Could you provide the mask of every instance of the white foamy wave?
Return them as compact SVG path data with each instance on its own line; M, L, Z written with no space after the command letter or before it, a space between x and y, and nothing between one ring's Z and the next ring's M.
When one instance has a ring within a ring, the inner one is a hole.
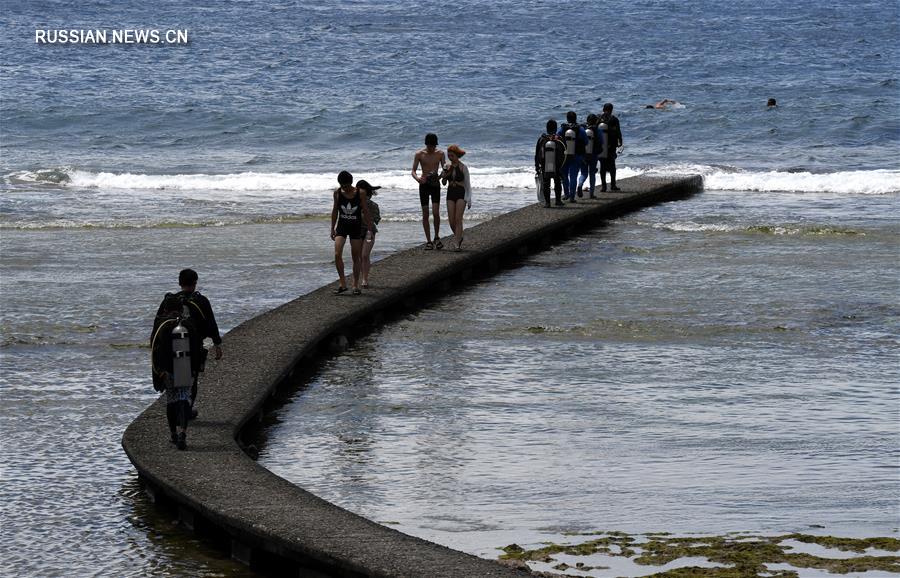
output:
M704 176L704 187L710 190L778 192L870 194L877 195L896 193L900 192L900 170L874 170L872 171L849 171L821 174L805 172L782 172L778 171L760 172L715 172Z
M8 183L33 183L65 187L92 188L104 191L200 191L234 192L245 196L263 193L269 198L281 195L329 192L337 186L335 173L269 173L247 172L231 174L151 174L94 172L63 168L11 173L4 178ZM900 170L845 171L821 174L806 172L772 171L748 171L733 167L686 164L673 164L648 168L619 167L617 175L619 179L642 175L663 176L698 174L703 176L705 190L779 192L869 194L880 195L900 192ZM515 191L535 189L534 172L531 166L509 167L474 167L470 168L473 188L482 190ZM365 179L388 190L418 190L418 185L407 170L355 172L353 177Z
M93 172L70 169L51 169L14 173L6 176L6 180L13 183L28 183L51 184L67 187L92 188L103 190L187 191L281 192L286 193L311 192L320 193L333 190L337 186L336 173L267 173L247 172L221 175L205 174L177 174L169 175L99 172ZM535 188L534 172L531 167L469 167L474 188L493 190L519 190ZM393 190L418 190L418 184L406 169L388 171L354 172L354 178L367 180L374 185ZM620 178L636 175L642 172L624 168L619 171Z

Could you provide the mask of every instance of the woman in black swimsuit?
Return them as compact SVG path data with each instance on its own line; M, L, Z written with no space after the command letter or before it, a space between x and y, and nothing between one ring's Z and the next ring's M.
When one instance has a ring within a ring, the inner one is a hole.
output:
M347 291L346 280L344 271L343 252L346 240L350 239L351 248L353 280L353 294L357 295L361 293L359 286L360 270L363 236L368 228L373 227L366 203L362 202L358 189L352 186L353 177L348 171L342 171L338 176L339 188L334 191L334 203L331 220L331 237L335 243L335 265L341 282L335 293L340 294Z
M466 208L471 206L471 190L468 167L459 159L467 153L455 144L448 147L447 152L449 163L441 175L442 182L447 185L447 210L449 223L454 235L454 251L459 251L463 240L463 216Z

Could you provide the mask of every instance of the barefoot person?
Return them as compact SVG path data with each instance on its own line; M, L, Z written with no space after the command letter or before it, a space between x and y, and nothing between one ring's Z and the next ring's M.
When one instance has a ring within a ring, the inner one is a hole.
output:
M437 148L438 142L437 135L430 133L425 136L425 148L416 152L412 168L412 176L419 184L420 203L422 208L422 221L426 239L425 249L441 249L443 245L439 237L440 217L439 207L440 199L440 186L439 175L445 164L444 152ZM434 223L434 242L432 242L429 220L429 200L431 201ZM421 168L421 176L416 172Z
M454 235L454 251L459 251L463 240L463 217L465 209L471 206L471 188L468 167L460 160L467 152L454 143L447 150L447 155L449 162L441 176L441 181L447 185L447 210L449 223Z
M335 265L339 276L340 284L335 293L342 294L348 290L344 271L343 250L347 239L350 240L351 249L353 282L353 294L357 295L361 293L359 286L363 237L367 229L371 228L372 224L366 204L362 200L358 189L352 186L352 175L346 171L342 171L338 176L339 188L334 191L334 202L331 220L331 237L335 243Z
M377 226L380 221L380 209L378 205L372 198L381 187L370 185L366 180L358 180L356 187L361 194L371 219L371 228L367 228L364 232L364 241L362 249L361 262L361 286L365 289L369 289L369 272L371 265L370 257L374 244L377 231Z

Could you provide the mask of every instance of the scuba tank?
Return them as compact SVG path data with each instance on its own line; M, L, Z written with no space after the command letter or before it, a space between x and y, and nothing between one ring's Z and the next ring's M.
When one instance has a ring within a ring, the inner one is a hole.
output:
M544 174L552 176L558 174L558 168L557 150L558 142L548 138L544 145L544 166L543 170Z
M598 152L598 156L605 159L608 158L608 154L609 150L608 146L609 142L608 135L608 125L602 122L597 126L599 134L602 139L602 143L599 148Z
M587 142L585 146L585 154L590 155L595 154L595 134L594 127L588 126L585 131L587 136Z
M193 383L193 378L191 364L190 337L188 329L184 325L180 316L176 322L176 326L172 331L173 373L173 382L172 386L176 388L185 387L191 387Z
M572 126L569 126L564 133L565 137L565 151L567 156L574 156L576 153L576 148L577 134L575 130Z

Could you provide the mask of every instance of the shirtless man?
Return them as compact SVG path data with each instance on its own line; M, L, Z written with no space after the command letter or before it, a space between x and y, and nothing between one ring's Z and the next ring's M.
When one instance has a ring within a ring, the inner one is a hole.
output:
M440 216L440 186L439 175L445 167L445 152L437 148L438 140L436 134L430 133L425 136L425 148L415 153L411 176L419 183L420 202L422 209L422 221L426 239L425 249L430 250L435 248L440 249L444 246L439 238ZM429 196L431 201L434 220L434 243L432 243L429 220ZM421 177L416 173L421 167Z

